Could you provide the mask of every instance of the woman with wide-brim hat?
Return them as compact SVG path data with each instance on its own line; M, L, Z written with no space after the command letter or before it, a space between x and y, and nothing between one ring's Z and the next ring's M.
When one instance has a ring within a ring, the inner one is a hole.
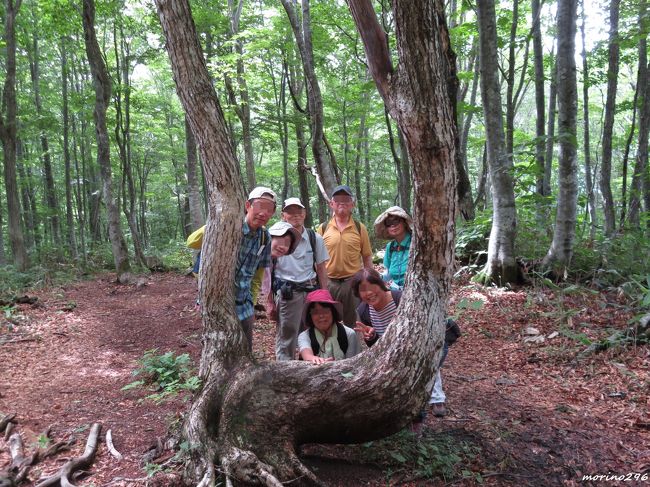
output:
M391 241L387 244L385 251L383 264L386 269L386 273L382 277L389 285L390 289L395 290L399 290L403 289L405 276L407 271L413 224L411 216L403 209L397 205L389 208L377 217L374 224L375 235L379 238Z
M306 328L298 337L298 346L301 359L317 365L330 361L346 359L352 357L360 352L360 342L354 330L342 324L343 310L341 303L333 299L329 291L324 289L317 289L306 296L301 320Z

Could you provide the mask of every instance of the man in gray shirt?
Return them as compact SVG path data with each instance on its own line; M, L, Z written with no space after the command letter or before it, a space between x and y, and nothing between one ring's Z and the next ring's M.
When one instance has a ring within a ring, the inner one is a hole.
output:
M312 230L304 227L304 222L306 215L306 210L299 198L288 198L284 203L281 216L283 221L290 223L301 234L302 238L292 254L278 258L274 265L272 289L278 316L278 322L276 336L276 360L290 360L294 359L305 297L310 292L318 288L327 289L328 285L328 279L325 263L330 259L322 237Z

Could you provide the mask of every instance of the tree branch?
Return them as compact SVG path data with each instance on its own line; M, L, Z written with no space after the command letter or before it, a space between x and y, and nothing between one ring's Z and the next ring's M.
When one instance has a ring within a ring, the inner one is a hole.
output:
M393 67L391 62L390 55L386 41L386 35L378 21L374 10L370 0L349 0L349 7L363 41L370 71L377 84L378 91L387 103L389 102L390 86L390 76L393 72Z

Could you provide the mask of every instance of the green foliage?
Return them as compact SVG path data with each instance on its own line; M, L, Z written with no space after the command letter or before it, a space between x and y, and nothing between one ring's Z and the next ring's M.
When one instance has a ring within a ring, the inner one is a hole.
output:
M59 263L50 267L40 266L34 266L23 272L16 271L13 266L0 266L0 298L10 298L14 296L25 292L26 289L36 289L48 286L59 285L81 278L86 272L80 267L71 263Z
M430 479L436 477L449 481L460 477L471 476L478 481L480 476L463 468L463 462L472 458L478 454L478 448L465 442L460 442L450 435L444 433L418 438L411 432L405 430L388 438L363 444L362 453L366 461L378 463L382 469L392 474L399 472L407 472L416 478L423 478Z
M196 391L200 386L200 379L193 373L190 363L191 359L188 353L177 355L170 351L159 355L157 348L146 351L139 361L140 367L133 372L133 376L139 376L143 378L132 382L122 388L123 392L138 387L154 386L156 392L146 397L157 402L161 401L170 396L175 395L182 391Z
M472 222L462 222L458 227L456 239L456 257L463 262L470 262L475 260L477 255L483 253L487 250L487 245L491 227L491 211L484 211L477 214L475 218Z

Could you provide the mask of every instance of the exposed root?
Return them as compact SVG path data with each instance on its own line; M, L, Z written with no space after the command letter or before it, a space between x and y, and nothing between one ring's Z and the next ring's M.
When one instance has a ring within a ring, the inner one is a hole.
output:
M216 484L216 478L214 466L209 462L206 467L206 471L202 479L197 485L197 487L214 487Z
M46 478L36 486L39 487L45 487L60 484L61 487L74 487L70 480L70 478L75 471L89 467L93 462L98 446L99 435L101 430L101 425L98 423L94 423L91 428L83 455L67 462L56 475Z
M110 453L116 460L120 461L123 459L123 455L115 448L112 439L112 431L113 430L109 429L106 434L105 440L106 442L107 447Z
M248 484L259 483L268 487L282 487L280 480L276 478L272 472L272 467L260 461L254 453L234 447L230 447L229 451L221 457L221 464L225 471L227 477L231 477L237 480Z
M11 436L15 426L15 423L10 421L7 425L5 429L5 434L4 439L7 443Z

